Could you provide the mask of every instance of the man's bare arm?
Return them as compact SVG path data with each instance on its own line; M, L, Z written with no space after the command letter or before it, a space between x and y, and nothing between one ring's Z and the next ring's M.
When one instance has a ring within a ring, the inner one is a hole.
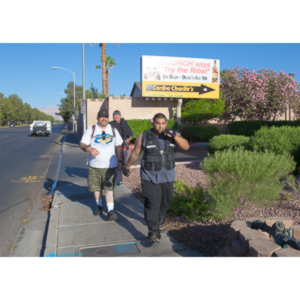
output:
M100 152L96 149L86 145L87 144L81 143L80 142L80 147L83 151L91 153L95 158L99 153L100 155Z
M189 148L189 144L187 140L182 137L178 132L174 138L174 140L176 144L180 149L184 150L188 150Z
M144 133L142 133L138 135L135 142L135 147L125 167L125 169L127 169L128 170L131 166L138 158L142 151L142 134Z
M115 147L116 151L116 154L118 161L123 161L123 149L122 145L117 146Z

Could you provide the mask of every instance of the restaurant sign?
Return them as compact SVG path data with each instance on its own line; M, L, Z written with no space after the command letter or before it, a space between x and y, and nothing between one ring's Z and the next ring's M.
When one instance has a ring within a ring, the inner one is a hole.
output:
M211 99L219 99L220 71L220 61L216 59L186 58L180 57L145 56L142 56L141 61L141 81L142 97L148 97L171 98L189 98L198 99L202 98Z

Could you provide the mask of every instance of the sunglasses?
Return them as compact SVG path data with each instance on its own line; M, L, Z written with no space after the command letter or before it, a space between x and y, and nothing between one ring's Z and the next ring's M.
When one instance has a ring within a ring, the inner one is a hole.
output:
M106 138L105 131L102 131L102 139L105 140L106 140Z

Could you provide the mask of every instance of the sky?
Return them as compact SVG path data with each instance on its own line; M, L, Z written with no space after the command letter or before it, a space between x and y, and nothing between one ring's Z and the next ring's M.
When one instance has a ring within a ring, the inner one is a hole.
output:
M261 68L273 69L278 72L283 71L287 73L296 73L295 79L300 81L300 43L294 43L160 43L119 43L119 46L108 42L106 55L115 58L116 64L109 75L109 91L115 96L130 95L134 82L140 81L140 59L142 55L165 56L199 58L220 59L220 70L233 68L237 66L257 70ZM6 97L12 94L16 94L26 103L30 104L34 108L44 108L60 104L60 100L66 96L64 92L69 82L74 80L73 74L63 69L52 70L53 66L65 68L75 74L75 85L82 85L83 74L82 59L82 43L0 43L0 90ZM101 65L101 50L98 43L84 43L85 61L85 88L89 89L92 83L101 93L102 89L102 69L95 69L95 65Z

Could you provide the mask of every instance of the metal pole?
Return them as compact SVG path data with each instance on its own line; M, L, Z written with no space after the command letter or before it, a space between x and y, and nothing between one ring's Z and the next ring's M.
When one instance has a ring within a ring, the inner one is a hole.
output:
M182 126L181 125L181 108L183 99L178 99L176 110L177 118L177 122L179 125L179 133L181 133Z
M75 71L74 73L74 122L76 119L76 109L75 102L76 104L75 91Z
M87 109L85 90L85 68L84 51L84 42L82 45L82 56L83 72L83 98L85 102L84 105L83 123L83 133L85 133L86 129L87 114L87 110L85 109Z

